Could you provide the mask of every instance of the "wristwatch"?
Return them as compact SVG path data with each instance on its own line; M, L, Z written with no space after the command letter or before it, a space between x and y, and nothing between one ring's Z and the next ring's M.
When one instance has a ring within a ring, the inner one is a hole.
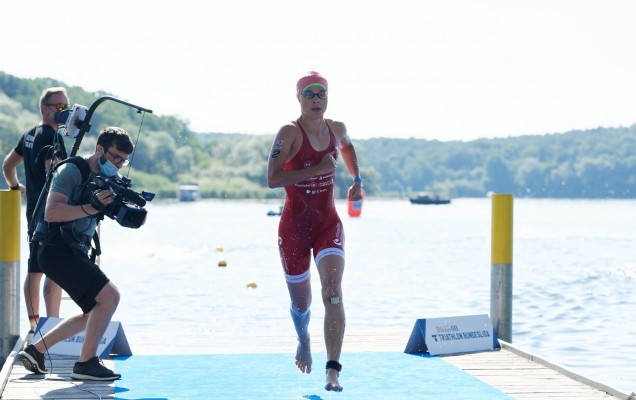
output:
M13 186L10 187L11 190L19 190L20 188L20 184L18 183L17 185Z

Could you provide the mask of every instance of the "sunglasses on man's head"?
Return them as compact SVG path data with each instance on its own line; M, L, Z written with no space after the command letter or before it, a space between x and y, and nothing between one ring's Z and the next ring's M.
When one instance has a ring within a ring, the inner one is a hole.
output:
M52 106L54 107L59 111L63 111L65 110L70 109L71 105L69 104L59 103L55 104L51 103L47 103L44 105L48 106Z
M329 96L327 90L321 90L320 92L316 93L310 90L304 90L301 94L304 98L308 99L312 99L317 96L321 99L325 99Z

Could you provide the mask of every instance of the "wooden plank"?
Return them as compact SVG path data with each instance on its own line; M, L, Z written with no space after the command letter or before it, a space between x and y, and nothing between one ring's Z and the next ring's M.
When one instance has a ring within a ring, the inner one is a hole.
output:
M114 382L110 381L99 382L95 381L83 381L73 380L70 376L77 357L71 356L51 355L52 365L46 359L46 367L50 372L45 375L36 375L26 370L19 361L14 364L6 386L0 398L4 400L29 400L34 399L57 400L79 400L100 398L105 399L114 399ZM104 365L112 370L114 366L114 359L103 359Z
M535 399L539 398L554 399L614 399L618 398L629 399L627 395L616 392L611 394L576 380L544 365L536 363L505 348L499 351L467 354L459 356L453 356L443 357L446 361L455 366L462 369L486 383L517 399Z

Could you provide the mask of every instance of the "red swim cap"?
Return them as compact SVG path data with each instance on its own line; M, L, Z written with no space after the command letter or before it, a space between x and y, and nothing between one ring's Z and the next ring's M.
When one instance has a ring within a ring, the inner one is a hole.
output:
M317 72L311 70L308 74L300 78L297 83L297 97L307 88L311 86L322 86L326 90L328 90L328 84L326 79Z

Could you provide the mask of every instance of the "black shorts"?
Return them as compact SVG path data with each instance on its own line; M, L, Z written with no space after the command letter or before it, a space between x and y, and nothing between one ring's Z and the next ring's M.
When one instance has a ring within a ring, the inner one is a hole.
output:
M39 244L36 240L29 243L29 246L28 273L43 273L40 267L37 259L38 249ZM35 205L27 204L27 211L26 218L27 216L27 221L31 221L32 215L34 211Z
M38 251L39 243L34 241L29 244L29 248L28 271L30 273L43 273L40 267L38 260Z
M90 260L86 254L82 252L79 248L61 244L57 245L41 245L40 243L37 256L39 264L43 272L51 279L64 289L73 300L82 310L84 314L88 314L96 304L96 296L109 281L109 280L96 264Z

